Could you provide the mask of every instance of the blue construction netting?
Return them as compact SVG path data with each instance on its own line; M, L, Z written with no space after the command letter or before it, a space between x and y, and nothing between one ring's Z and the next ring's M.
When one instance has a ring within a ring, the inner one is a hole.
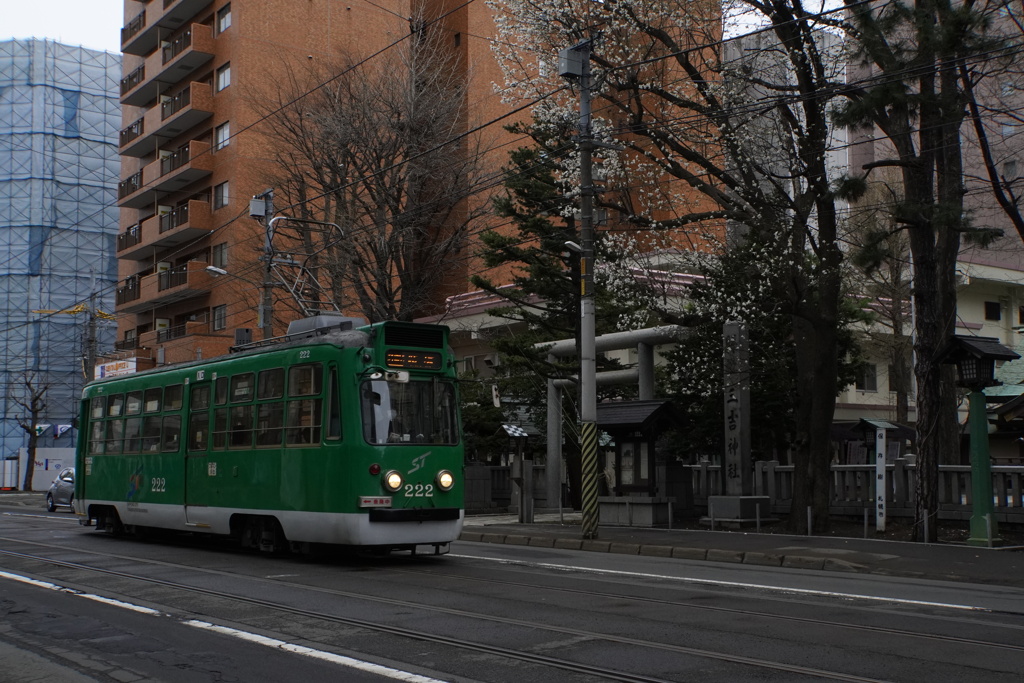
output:
M0 407L0 458L10 457L26 445L27 435L21 425L29 421L30 394L42 392L43 407L36 422L42 432L38 447L71 447L78 431L70 429L84 381L83 362L87 354L91 328L96 328L95 347L101 352L111 347L116 333L113 323L97 319L97 312L113 312L117 269L115 248L118 225L116 194L119 172L117 136L121 123L119 96L122 56L40 39L0 41Z

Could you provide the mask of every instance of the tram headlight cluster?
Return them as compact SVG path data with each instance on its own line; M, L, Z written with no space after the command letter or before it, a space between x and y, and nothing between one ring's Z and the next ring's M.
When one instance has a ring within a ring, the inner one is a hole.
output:
M443 470L438 473L436 480L437 486L444 491L450 491L454 484L454 476L449 470Z
M391 470L386 472L383 478L383 482L384 488L392 492L396 492L402 488L403 482L403 476L397 471Z

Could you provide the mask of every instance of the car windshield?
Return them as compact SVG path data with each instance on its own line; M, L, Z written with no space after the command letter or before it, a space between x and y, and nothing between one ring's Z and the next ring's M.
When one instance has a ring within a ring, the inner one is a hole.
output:
M437 380L424 380L404 382L390 382L382 379L363 382L361 393L361 406L364 437L368 443L377 445L384 444L422 443L457 444L458 438L454 385L450 382Z

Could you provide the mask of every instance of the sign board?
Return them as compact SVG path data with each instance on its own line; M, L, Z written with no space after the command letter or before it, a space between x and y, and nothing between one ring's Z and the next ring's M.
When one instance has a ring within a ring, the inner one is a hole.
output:
M875 509L876 531L881 532L885 531L886 525L886 510L888 486L886 463L887 444L886 432L885 428L877 428L876 433L876 445L875 452L876 466Z
M750 375L748 330L744 322L726 322L723 329L723 340L725 443L724 466L725 491L726 496L750 496L753 492L753 477L751 469L750 424Z
M96 365L94 377L98 379L109 377L132 374L137 371L137 359L134 357L115 361Z

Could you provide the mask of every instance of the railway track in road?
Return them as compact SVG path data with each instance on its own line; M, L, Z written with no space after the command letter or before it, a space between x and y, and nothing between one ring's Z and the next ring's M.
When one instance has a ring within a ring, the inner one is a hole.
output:
M451 647L468 652L498 657L610 680L644 683L670 683L671 679L589 664L582 661L467 639L365 619L355 618L318 609L306 609L271 600L206 588L192 584L55 558L38 553L50 549L66 552L68 547L13 538L0 538L2 542L22 544L38 548L34 552L0 551L2 556L28 564L22 571L30 575L43 573L49 567L111 577L234 602L293 616ZM761 658L618 635L582 628L574 628L410 601L272 579L246 576L220 570L199 568L189 565L77 549L73 552L190 572L199 572L272 583L280 587L326 594L336 597L359 600L385 606L497 624L504 626L600 643L660 652L687 658L697 658L730 664L756 671L815 679L861 683L875 682L880 679Z
M746 618L756 618L869 633L880 635L920 639L1024 653L1024 644L983 640L945 634L928 633L873 624L860 624L771 612L746 608L742 609L696 603L682 599L653 598L632 593L617 593L564 586L554 587L549 584L532 583L501 578L462 575L454 576L449 572L421 569L391 569L396 571L414 574L423 574L450 579L504 586L512 589L526 591L549 591L607 600L628 600L640 603L663 606L673 606L695 611L733 615ZM1012 631L1007 637L1024 643L1024 621L1021 625L999 624L998 628ZM972 623L971 617L943 616L942 621ZM877 616L878 610L870 607L872 614ZM886 600L880 597L879 602L884 604ZM920 615L924 618L934 618L928 615Z

